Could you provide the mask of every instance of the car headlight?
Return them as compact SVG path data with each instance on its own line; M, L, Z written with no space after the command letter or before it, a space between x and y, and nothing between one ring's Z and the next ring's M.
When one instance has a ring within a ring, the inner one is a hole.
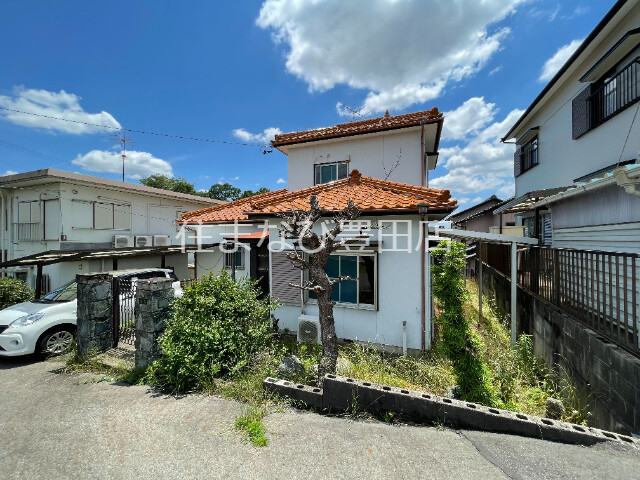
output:
M44 313L36 313L32 314L26 315L15 320L7 327L9 328L24 327L32 324L38 321L44 317Z

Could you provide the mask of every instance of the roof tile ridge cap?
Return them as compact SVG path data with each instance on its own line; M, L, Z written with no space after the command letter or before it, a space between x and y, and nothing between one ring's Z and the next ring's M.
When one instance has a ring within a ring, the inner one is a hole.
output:
M289 192L287 188L282 189L276 190L268 192L258 195L246 198L251 208L255 208L255 205L266 202L271 201L275 198L285 195Z
M189 216L187 219L205 213L218 212L216 211L224 210L241 206L242 203L248 203L252 197L247 197L234 200L229 202L225 202L220 204L214 205L197 210L188 212ZM279 189L281 190L267 192L256 196L256 197L265 196L279 192L287 189Z
M368 184L379 188L390 189L394 188L401 191L401 193L408 193L432 197L438 199L450 198L450 193L448 189L436 189L431 187L419 186L403 183L363 176L360 183Z
M280 198L267 199L263 202L256 202L253 208L260 209L271 206L275 203L280 203L289 200L309 195L347 184L348 178L336 181L305 188L285 193Z

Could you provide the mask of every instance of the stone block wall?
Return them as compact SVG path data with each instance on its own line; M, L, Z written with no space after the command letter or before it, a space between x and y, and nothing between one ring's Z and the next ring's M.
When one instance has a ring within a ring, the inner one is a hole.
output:
M640 433L640 360L607 340L575 318L565 313L547 301L518 287L517 294L517 320L518 332L532 335L535 354L545 359L546 363L553 368L563 367L584 392L592 414L590 424L598 427L623 433ZM483 291L495 299L498 310L505 314L510 311L510 279L485 264L483 268Z
M163 278L154 278L147 280L138 280L135 308L135 328L136 332L135 345L135 367L143 369L152 364L160 355L157 340L164 330L166 320L170 313L170 307L174 297L174 292L171 279Z
M113 306L112 283L111 277L107 274L79 274L76 278L78 287L77 296L77 345L78 353L83 356L94 352L99 352L107 350L113 346Z

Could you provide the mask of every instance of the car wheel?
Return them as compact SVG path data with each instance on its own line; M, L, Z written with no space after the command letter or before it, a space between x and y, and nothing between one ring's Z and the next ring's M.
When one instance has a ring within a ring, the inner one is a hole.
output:
M39 353L46 355L60 355L68 352L72 347L74 340L74 333L68 328L61 328L46 333L41 339L39 345Z

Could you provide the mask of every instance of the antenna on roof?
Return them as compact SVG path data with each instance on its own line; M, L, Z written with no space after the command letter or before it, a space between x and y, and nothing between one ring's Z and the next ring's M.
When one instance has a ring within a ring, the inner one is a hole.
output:
M128 138L126 136L126 130L122 129L121 133L115 134L112 138L116 141L122 145L121 158L122 156L122 181L125 182L125 167L126 151L127 145L131 145L134 143L134 139Z

